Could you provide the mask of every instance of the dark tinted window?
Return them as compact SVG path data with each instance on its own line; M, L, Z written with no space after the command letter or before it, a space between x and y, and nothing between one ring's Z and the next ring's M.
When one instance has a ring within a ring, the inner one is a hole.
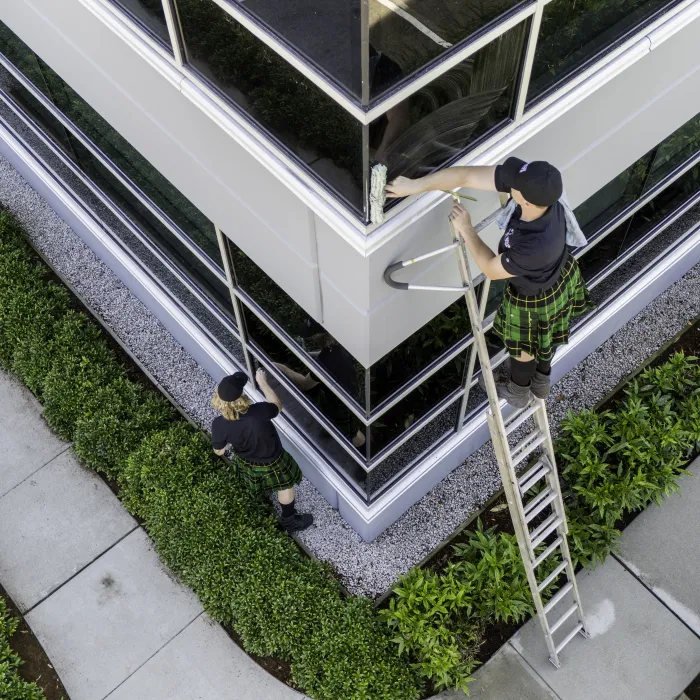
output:
M206 79L215 86L289 150L324 182L360 213L364 212L363 191L362 127L349 113L231 17L211 0L178 0L177 4L188 62Z
M555 0L545 6L528 93L529 101L541 96L562 80L622 41L639 26L664 8L676 4L678 0Z
M524 22L502 35L446 73L442 75L373 122L370 128L370 159L386 164L390 181L394 176L420 177L445 164L491 130L508 120L511 116L524 48L527 41L529 22Z
M162 43L170 48L171 44L162 3L162 0L112 0L123 9L136 21L141 25Z
M377 97L392 87L403 78L409 76L446 51L496 20L514 7L527 4L519 0L495 0L488 2L466 2L462 0L405 0L398 2L387 2L383 0L369 0L370 83L372 99Z

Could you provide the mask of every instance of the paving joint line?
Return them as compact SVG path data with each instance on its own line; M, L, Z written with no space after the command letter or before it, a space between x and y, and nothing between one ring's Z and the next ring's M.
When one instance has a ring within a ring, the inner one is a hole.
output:
M40 471L46 467L70 449L73 445L69 443L65 448L56 454L43 464L36 469L24 478L14 486L6 492L0 495L0 499L5 497L28 480L34 476Z
M562 700L561 696L556 692L530 663L516 647L511 643L512 637L510 638L507 643L515 652L519 656L522 661L543 684L558 700ZM533 617L532 620L536 620L536 617Z
M650 586L646 583L616 554L612 553L611 557L616 561L637 581L659 602L693 634L696 638L700 639L700 634L695 630L675 611L662 599L658 596Z
M172 637L163 643L158 649L131 672L119 683L104 696L103 696L102 700L106 700L143 667L161 651L184 632L198 619L204 614L204 610L202 610L179 631Z
M137 523L134 527L118 539L111 545L75 572L57 587L26 610L20 612L24 618L44 602L54 595L66 585L92 565L112 549L137 530L142 528Z

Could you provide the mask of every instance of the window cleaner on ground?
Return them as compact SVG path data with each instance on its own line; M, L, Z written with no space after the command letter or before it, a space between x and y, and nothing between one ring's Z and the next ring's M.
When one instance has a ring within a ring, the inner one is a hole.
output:
M234 450L233 465L239 478L253 494L262 496L269 491L276 491L282 510L282 527L290 533L308 528L313 522L313 515L296 513L295 505L294 486L302 481L303 475L294 458L283 449L278 433L272 421L282 411L282 402L269 385L266 373L260 368L256 374L256 381L268 401L255 403L242 393L248 378L242 371L223 378L219 384L211 403L222 415L214 419L211 432L214 452L223 457L229 444Z
M400 176L386 186L386 196L392 198L403 197L431 190L449 191L462 188L509 193L512 199L505 211L511 214L504 226L505 232L495 253L482 241L474 229L468 211L456 201L448 218L464 241L479 268L489 280L508 280L504 296L496 314L493 329L510 354L510 377L496 381L498 396L517 408L526 406L531 395L543 399L549 395L551 363L556 347L568 343L571 319L588 311L592 304L577 263L567 248L567 243L579 245L583 237L564 198L561 174L555 167L544 161L527 162L511 157L503 165L452 167L415 180Z

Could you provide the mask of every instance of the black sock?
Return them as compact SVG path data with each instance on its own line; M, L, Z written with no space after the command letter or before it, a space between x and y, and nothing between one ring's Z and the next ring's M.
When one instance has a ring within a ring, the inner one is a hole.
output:
M549 376L551 371L551 361L544 361L540 360L537 364L537 371L544 375Z
M281 504L282 510L282 516L286 518L287 517L292 517L295 513L295 502L294 499L291 503L287 504Z
M525 361L518 361L511 357L511 379L514 384L524 387L528 386L535 371L537 364L537 360Z

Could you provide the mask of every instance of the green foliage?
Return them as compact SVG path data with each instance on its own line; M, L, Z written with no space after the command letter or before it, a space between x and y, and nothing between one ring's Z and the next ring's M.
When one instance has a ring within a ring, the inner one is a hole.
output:
M101 390L124 373L124 369L120 365L105 340L99 327L81 313L69 312L56 324L54 342L50 350L52 354L51 368L44 379L43 396L45 407L44 416L50 426L62 439L72 440L77 422L83 414L92 410Z
M153 432L167 428L174 420L175 413L171 405L161 396L138 385L121 375L108 385L97 390L93 401L89 402L77 421L74 436L74 450L85 465L114 478L120 474L129 455L138 447L142 440Z
M212 450L207 436L180 420L159 394L131 381L107 343L101 328L81 313L69 310L68 294L49 281L11 216L0 212L0 353L5 363L16 369L44 401L46 420L62 438L75 439L75 449L86 465L106 473L122 486L120 497L131 512L142 518L160 556L182 582L193 589L212 618L233 626L250 652L291 660L294 678L313 697L322 700L418 699L418 679L413 669L402 664L388 631L367 599L346 599L327 567L305 556L279 527L268 503L253 498ZM8 690L0 695L15 700L36 700L40 697ZM6 668L0 655L0 676Z
M477 664L474 657L482 640L480 620L471 618L474 607L474 594L471 580L460 576L457 565L450 564L444 573L438 574L430 570L413 569L394 586L394 594L387 609L380 611L394 635L393 640L398 646L400 654L416 660L411 664L421 676L433 682L437 689L450 688L460 688L467 692L467 685Z
M15 634L20 620L9 614L5 600L0 597L0 699L5 700L45 700L45 695L37 685L23 680L19 675L18 670L22 662L10 647L9 639Z

